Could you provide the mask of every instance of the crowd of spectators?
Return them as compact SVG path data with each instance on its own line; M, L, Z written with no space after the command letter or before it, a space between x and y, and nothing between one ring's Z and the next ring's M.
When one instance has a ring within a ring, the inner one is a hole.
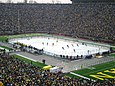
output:
M0 6L0 35L20 34L27 33L35 33L39 32L46 33L57 34L68 35L74 37L88 37L107 40L114 42L115 40L115 32L114 28L115 24L115 3L86 3L66 4L13 4L1 3ZM61 73L51 73L38 67L36 67L31 64L26 63L20 60L8 55L2 55L4 56L0 56L0 85L9 86L113 86L115 85L115 81L114 79L110 80L106 80L102 82L98 81L94 81L83 79L71 78L64 75L66 74L59 72Z
M0 6L0 35L16 34L31 33L35 33L39 32L44 33L59 34L68 35L74 37L93 38L105 40L107 40L114 43L115 39L115 32L114 28L115 24L115 3L103 2L99 2L101 3L85 3L67 4L20 4L22 3L15 4L1 3Z
M0 86L114 86L115 84L115 79L106 80L102 81L97 81L99 80L93 81L90 80L79 78L80 79L76 78L71 78L67 76L65 76L65 74L61 72L57 73L52 73L47 70L47 71L42 69L38 67L36 67L31 64L29 64L14 57L9 55L3 55L1 56L0 57Z

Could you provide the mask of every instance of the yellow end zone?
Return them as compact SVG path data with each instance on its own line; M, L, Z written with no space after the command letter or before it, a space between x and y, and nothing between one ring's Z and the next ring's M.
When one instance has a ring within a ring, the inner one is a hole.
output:
M111 68L113 69L102 71L104 72L98 72L98 73L94 75L90 75L90 76L95 78L98 79L102 80L107 79L114 79L115 77L115 75L113 76L106 74L104 73L108 73L115 74L115 69L115 68Z

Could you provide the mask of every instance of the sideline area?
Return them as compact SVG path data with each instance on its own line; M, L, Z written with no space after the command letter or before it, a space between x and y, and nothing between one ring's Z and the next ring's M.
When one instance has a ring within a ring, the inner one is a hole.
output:
M28 63L38 67L42 68L47 65L42 63L41 63L31 58L29 58L20 54L13 54L12 56L15 58L21 59L20 60Z
M5 47L0 46L0 49L5 49L5 52L9 52L9 49L3 48Z

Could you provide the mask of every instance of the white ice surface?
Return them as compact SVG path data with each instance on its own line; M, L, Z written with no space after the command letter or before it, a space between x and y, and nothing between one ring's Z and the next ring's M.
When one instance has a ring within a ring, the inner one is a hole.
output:
M109 48L96 45L92 45L86 44L82 45L82 43L78 42L74 42L61 39L54 38L48 37L35 37L33 38L26 38L11 40L10 43L18 42L28 45L30 45L36 48L40 49L44 49L44 51L45 51L59 55L63 55L67 56L65 55L71 56L75 56L80 55L78 56L84 55L82 56L94 54L99 52L99 53L107 51L109 51ZM61 48L63 47L64 49Z

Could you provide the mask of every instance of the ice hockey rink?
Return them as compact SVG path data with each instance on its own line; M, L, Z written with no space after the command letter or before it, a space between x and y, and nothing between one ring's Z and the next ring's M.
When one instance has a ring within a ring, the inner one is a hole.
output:
M22 38L12 39L11 38L10 43L14 44L13 43L19 42L28 45L26 46L31 46L36 48L39 49L43 49L45 53L54 56L52 55L56 55L59 56L57 55L68 56L85 56L92 55L98 53L106 52L109 51L109 48L104 46L89 44L83 42L73 41L61 39L52 37L29 37L27 38Z

